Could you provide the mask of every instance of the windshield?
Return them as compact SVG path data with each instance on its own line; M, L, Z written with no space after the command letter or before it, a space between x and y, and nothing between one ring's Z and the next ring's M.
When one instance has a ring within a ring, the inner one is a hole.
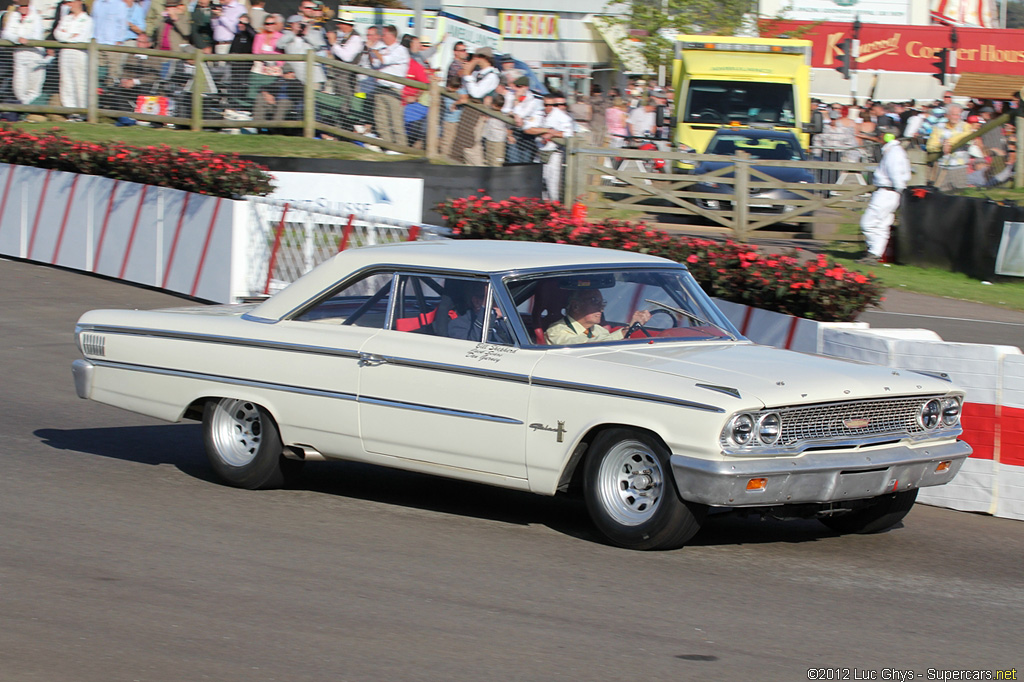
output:
M803 156L799 146L789 140L764 137L759 138L741 134L720 133L715 135L706 152L707 154L724 155L735 155L737 151L744 151L752 158L762 160L801 160Z
M795 125L793 84L703 80L691 80L687 91L684 121L690 123L726 124L731 122L748 123L763 123L790 126Z
M738 333L704 293L685 269L658 269L584 270L550 275L526 277L506 280L508 291L533 345L568 345L597 342L635 343L656 340L679 340L700 341L740 338Z

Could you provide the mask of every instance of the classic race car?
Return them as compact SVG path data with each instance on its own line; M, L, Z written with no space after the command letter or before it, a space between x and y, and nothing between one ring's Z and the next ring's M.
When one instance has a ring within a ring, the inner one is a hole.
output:
M227 484L252 489L280 486L307 460L356 460L549 495L580 490L596 526L613 544L636 549L678 548L696 533L709 508L737 508L788 517L816 517L839 532L874 532L893 526L911 509L919 487L948 483L972 450L957 438L963 396L944 378L763 347L744 340L680 264L641 254L554 244L442 240L346 250L264 302L148 311L100 310L83 314L75 330L83 358L73 364L77 395L167 420L202 419L210 465Z

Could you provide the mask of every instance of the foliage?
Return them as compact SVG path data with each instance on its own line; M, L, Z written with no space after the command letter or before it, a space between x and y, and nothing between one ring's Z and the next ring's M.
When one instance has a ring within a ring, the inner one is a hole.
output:
M53 130L38 135L4 125L0 127L0 162L93 175L146 184L158 185L198 193L228 198L246 195L265 195L272 191L271 178L265 168L235 155L220 155L207 150L174 149L167 145L138 147L118 142L89 142L72 140Z
M647 34L639 45L639 50L653 70L660 64L670 66L674 55L673 41L662 34L684 34L733 35L742 26L745 14L751 10L749 0L666 0L629 0L627 17L613 19L636 31L643 31ZM618 8L627 3L614 3Z
M564 243L648 253L686 264L695 278L709 295L726 300L821 321L853 321L862 310L881 301L882 286L875 277L829 261L824 255L803 263L795 254L761 254L751 246L730 241L723 243L707 239L673 236L640 223L609 219L591 222L573 217L559 203L530 198L513 197L506 200L495 200L482 193L437 204L436 210L444 216L455 238L502 239Z

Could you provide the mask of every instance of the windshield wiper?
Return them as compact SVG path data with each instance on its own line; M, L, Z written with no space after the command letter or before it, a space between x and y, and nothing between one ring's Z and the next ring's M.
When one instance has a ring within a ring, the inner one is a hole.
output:
M689 318L700 325L713 327L723 332L729 338L734 341L738 340L735 336L726 329L708 321L688 311L657 301L650 299L644 299L645 302L657 306L666 310Z

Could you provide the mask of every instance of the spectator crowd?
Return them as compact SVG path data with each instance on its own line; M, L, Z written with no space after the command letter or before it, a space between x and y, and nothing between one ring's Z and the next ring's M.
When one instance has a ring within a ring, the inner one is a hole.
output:
M885 134L892 134L908 148L927 152L936 158L931 179L938 188L945 190L999 185L1011 179L1016 161L1016 131L1012 121L993 128L958 147L958 143L1009 109L1005 102L973 99L964 104L954 102L952 93L947 92L942 99L922 104L913 101L885 103L871 100L860 108L834 103L814 102L824 116L824 130L812 141L812 152L819 158L852 162L876 162L880 160Z

